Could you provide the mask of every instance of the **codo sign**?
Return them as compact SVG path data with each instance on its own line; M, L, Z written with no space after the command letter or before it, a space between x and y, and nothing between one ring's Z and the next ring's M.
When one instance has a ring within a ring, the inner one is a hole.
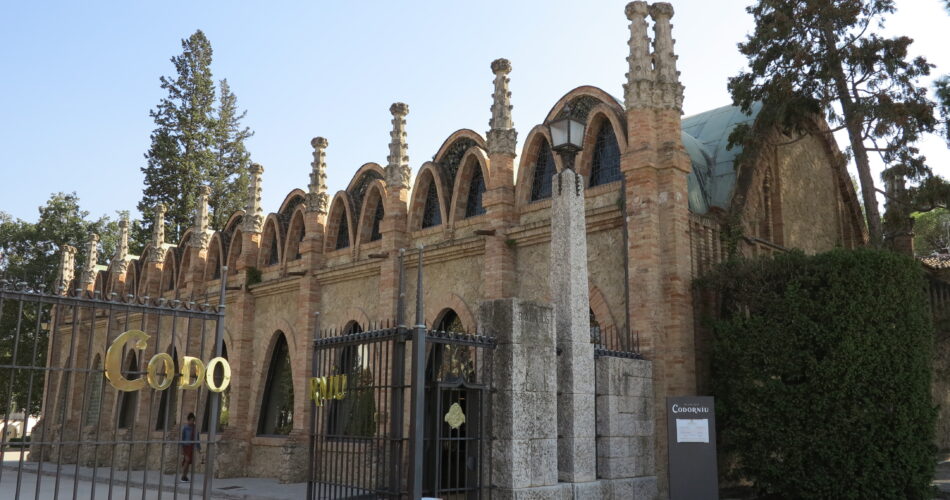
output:
M159 353L152 357L147 364L147 377L130 380L125 378L121 373L123 349L127 344L134 349L145 350L150 336L141 330L130 330L119 335L106 352L105 361L105 376L113 387L119 391L130 392L141 390L147 385L156 390L166 390L174 383L174 360L168 353ZM200 359L189 356L183 356L179 374L179 389L198 389L204 381L211 392L222 392L230 385L231 371L228 361L222 357L215 357L205 365ZM220 385L215 382L214 371L219 364L222 368L223 375ZM159 367L163 367L164 379L159 381Z

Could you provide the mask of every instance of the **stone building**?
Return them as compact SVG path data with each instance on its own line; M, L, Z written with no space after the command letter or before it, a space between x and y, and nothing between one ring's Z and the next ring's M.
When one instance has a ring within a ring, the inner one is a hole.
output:
M568 91L539 122L516 133L508 84L512 65L503 58L490 63L494 77L489 128L485 135L466 129L450 132L431 161L412 164L408 153L407 104L393 103L390 153L385 162L359 165L345 190L328 194L325 183L327 138L313 138L308 189L291 191L273 213L259 203L265 169L255 164L245 210L234 214L223 228L208 227L205 190L194 225L178 243L164 241L162 211L158 209L152 241L139 257L130 255L124 242L106 266L90 261L76 274L64 258L64 285L102 292L213 302L225 280L227 309L224 342L233 373L217 473L223 476L260 476L300 482L305 474L313 336L318 326L346 333L368 330L397 317L399 250L425 246L425 323L447 329L484 332L484 306L506 298L516 304L558 304L573 292L584 292L573 304L589 302L589 326L602 350L638 353L648 362L627 367L626 383L639 380L641 410L614 408L605 399L603 412L640 412L622 443L637 452L613 452L600 420L587 454L590 474L555 468L553 483L594 481L601 478L656 478L636 486L642 497L664 491L666 421L663 406L665 396L702 394L706 389L706 344L699 328L691 281L733 249L752 255L799 247L808 252L859 245L866 239L859 205L842 157L825 124L817 119L811 134L790 138L775 130L759 130L769 144L739 157L741 149L727 147L729 132L738 124L756 122L731 105L683 118L683 92L673 46L670 4L636 1L625 8L630 27L629 53L621 98L589 85ZM553 289L553 283L573 283L552 278L552 198L560 195L564 159L552 152L550 123L567 115L586 124L583 147L576 159L586 232L586 289ZM159 407L116 396L108 385L96 397L95 411L115 415L109 422L155 421ZM67 400L50 381L44 415ZM551 486L552 478L533 476L508 489ZM71 410L61 432L72 425L81 430L86 417ZM51 347L50 365L66 358L65 345ZM169 396L163 407L199 403ZM185 351L181 346L150 346L151 351ZM407 296L416 296L414 281L407 281ZM571 404L593 406L593 396ZM623 497L619 489L604 496ZM410 300L406 314L416 314Z

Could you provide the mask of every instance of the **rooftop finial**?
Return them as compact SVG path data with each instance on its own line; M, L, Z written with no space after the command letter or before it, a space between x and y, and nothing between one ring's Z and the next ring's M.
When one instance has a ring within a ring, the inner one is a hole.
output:
M494 83L493 102L491 108L492 117L489 123L490 129L487 134L487 140L489 153L505 153L515 155L517 133L513 126L511 111L513 107L510 102L511 92L507 89L510 80L507 76L512 68L509 60L501 58L494 60L491 64L492 71L495 75Z
M626 74L627 82L623 85L626 108L649 107L652 103L653 62L649 50L650 41L648 34L646 18L650 10L646 1L634 1L627 4L625 10L626 16L630 21L629 54L627 58L629 68Z
M98 254L98 250L99 236L94 233L90 233L86 245L86 259L80 279L80 287L84 288L95 283Z
M409 112L409 107L406 103L397 102L391 106L390 111L393 116L393 129L391 133L390 152L386 169L386 180L387 186L397 188L408 188L411 172L409 165L408 147L405 128L406 122L405 117Z
M206 185L199 186L199 196L196 208L195 219L194 223L195 231L191 239L191 246L198 248L206 248L210 242L213 232L210 228L209 205L209 200L211 193L211 188Z
M261 205L262 181L262 174L264 170L260 164L254 163L250 166L250 172L251 176L248 188L248 193L243 224L243 231L249 233L260 233L262 230L264 217Z
M672 26L670 20L674 14L672 5L665 2L659 2L650 6L650 14L654 22L654 57L656 82L660 91L660 101L653 104L666 108L682 110L683 92L684 87L679 82L679 73L676 68L676 62L678 58L675 54L673 48L675 42L672 37Z
M60 266L56 285L57 289L57 293L64 294L68 294L70 285L74 278L75 274L75 256L78 250L74 247L69 245L64 245L61 250Z
M127 269L128 244L129 230L129 224L128 215L123 215L118 224L120 232L119 239L113 259L112 257L111 265L115 274L120 275L124 274Z
M324 215L328 213L328 199L326 181L326 171L327 167L325 159L325 151L328 146L328 139L321 137L316 137L311 140L311 145L314 149L313 154L313 161L311 165L310 181L307 204L307 211L314 212Z
M163 203L159 203L155 208L153 227L152 249L148 259L149 262L163 262L164 258L164 235L165 215L167 211L167 206Z

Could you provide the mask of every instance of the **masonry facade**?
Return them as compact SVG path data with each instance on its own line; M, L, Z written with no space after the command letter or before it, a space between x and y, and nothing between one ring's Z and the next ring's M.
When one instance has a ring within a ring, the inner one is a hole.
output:
M636 427L617 442L597 441L592 464L571 466L552 478L541 471L509 489L595 481L600 478L654 478L652 483L636 483L637 496L650 497L665 491L665 397L705 393L707 389L707 340L697 326L702 297L694 297L691 282L733 249L750 255L799 247L809 252L860 245L865 239L859 206L839 151L823 123L816 121L813 133L793 139L766 129L771 144L735 163L739 150L726 148L729 132L738 124L756 121L730 105L683 119L683 92L673 46L670 4L631 2L625 9L630 28L628 65L621 100L596 87L582 86L568 92L520 140L511 119L510 62L502 58L491 63L494 90L487 134L465 129L450 133L432 160L411 166L408 150L409 105L393 103L390 153L385 163L367 163L357 168L347 189L331 194L325 188L327 138L313 138L308 188L291 191L275 212L265 213L260 201L265 169L255 164L245 210L233 215L224 228L208 227L207 190L202 191L194 227L178 242L164 241L162 209L157 210L152 241L139 257L128 254L126 224L117 253L104 265L93 259L75 273L69 252L64 253L62 287L126 295L213 302L224 280L226 289L225 347L233 372L217 473L222 476L264 476L299 482L304 474L313 340L319 326L345 333L366 330L396 317L399 249L425 247L425 322L480 333L495 328L485 305L507 300L509 308L557 305L569 290L557 289L552 260L552 204L564 171L561 157L552 152L549 123L568 115L586 124L584 146L576 161L584 235L586 286L575 284L569 292L583 292L597 345L605 350L638 353L647 361L627 366L614 359L592 366L590 377L604 377L597 389L578 389L578 397L558 405L602 405L601 414L636 414ZM152 405L121 402L107 385L97 411L124 414L108 421L154 420ZM48 382L44 414L51 414L70 400L56 395L56 380ZM84 432L85 416L70 408L58 429ZM575 338L562 338L558 329L550 341L594 359ZM539 340L516 335L519 326L497 334L510 347ZM48 359L52 366L66 358L61 346L53 345ZM172 348L184 353L185 346L150 346L142 358ZM596 421L598 437L618 421ZM632 380L640 392L628 395L622 386ZM169 405L203 404L180 397ZM622 497L627 490L603 490L606 496ZM149 466L147 457L136 457L133 466ZM416 296L415 283L408 281L407 296ZM536 439L558 439L559 431ZM616 452L622 445L640 452ZM619 369L628 377L610 378Z

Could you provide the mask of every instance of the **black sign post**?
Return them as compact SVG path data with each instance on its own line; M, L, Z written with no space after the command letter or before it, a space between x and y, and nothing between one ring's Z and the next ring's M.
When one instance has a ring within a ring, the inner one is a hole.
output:
M695 500L718 499L718 488L714 401L712 397L673 397L667 399L670 500Z

